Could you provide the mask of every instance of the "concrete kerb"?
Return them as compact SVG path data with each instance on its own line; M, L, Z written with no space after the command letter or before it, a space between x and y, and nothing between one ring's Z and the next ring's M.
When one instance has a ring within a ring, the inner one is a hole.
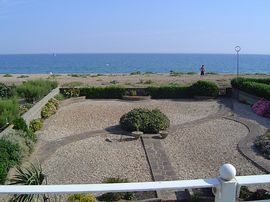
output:
M240 140L237 146L238 151L246 158L251 161L254 165L265 172L269 174L270 172L270 165L269 160L261 160L265 158L258 158L258 156L254 150L254 142L256 138L257 137L265 134L260 133L259 126L256 124L249 121L248 120L237 117L222 117L229 120L235 121L242 124L247 127L249 131L248 135L244 138Z

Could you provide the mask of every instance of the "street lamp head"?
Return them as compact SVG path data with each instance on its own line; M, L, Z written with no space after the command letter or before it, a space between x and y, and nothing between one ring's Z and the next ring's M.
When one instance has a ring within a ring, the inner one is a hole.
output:
M241 51L241 47L240 46L236 46L235 49L235 50L237 53Z

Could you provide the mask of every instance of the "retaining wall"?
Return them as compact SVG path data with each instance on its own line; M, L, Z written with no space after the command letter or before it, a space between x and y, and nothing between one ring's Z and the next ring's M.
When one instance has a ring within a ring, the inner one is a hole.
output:
M233 91L233 97L237 99L241 102L244 102L250 105L252 105L261 99L263 98L258 97L248 93L244 92L240 90L238 92L238 90L234 88ZM239 97L238 95L239 93Z
M56 88L53 90L46 96L38 102L30 109L24 114L22 116L28 125L33 119L41 118L41 111L43 107L48 101L50 99L57 95L59 92L59 88ZM0 138L5 135L9 133L12 129L13 126L11 125L4 130L0 133Z

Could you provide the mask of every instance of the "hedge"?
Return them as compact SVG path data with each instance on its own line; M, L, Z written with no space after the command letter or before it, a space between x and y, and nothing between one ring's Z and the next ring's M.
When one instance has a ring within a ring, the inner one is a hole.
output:
M106 87L95 87L81 88L80 91L80 96L86 96L87 99L121 99L123 95L124 95L126 91L125 88L116 86L108 86Z
M270 79L254 79L238 78L238 81L236 78L232 80L231 83L233 87L243 91L250 94L270 100Z
M163 86L157 87L151 86L153 87L148 87L146 90L153 99L165 99L182 98L190 98L192 95L190 89L190 87L186 86Z
M256 78L247 78L239 77L238 79L236 78L232 79L231 83L232 87L237 88L241 87L241 84L244 82L254 82L259 83L266 84L270 85L270 78L260 78L262 79Z

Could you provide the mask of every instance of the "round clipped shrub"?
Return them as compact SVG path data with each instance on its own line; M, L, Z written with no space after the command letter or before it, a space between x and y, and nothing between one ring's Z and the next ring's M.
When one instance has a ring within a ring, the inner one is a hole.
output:
M42 119L35 119L31 121L29 127L33 132L35 132L39 130L43 127L43 123Z
M219 89L217 85L213 82L209 81L198 81L192 85L191 88L191 89L193 96L200 96L213 97L217 97L219 93Z
M159 109L155 109L151 110L143 108L136 108L125 114L120 118L120 122L121 128L127 131L141 131L145 133L155 134L162 130L166 130L170 125L170 121L166 115L162 113Z
M97 202L96 198L91 194L74 194L70 196L69 195L67 202Z

